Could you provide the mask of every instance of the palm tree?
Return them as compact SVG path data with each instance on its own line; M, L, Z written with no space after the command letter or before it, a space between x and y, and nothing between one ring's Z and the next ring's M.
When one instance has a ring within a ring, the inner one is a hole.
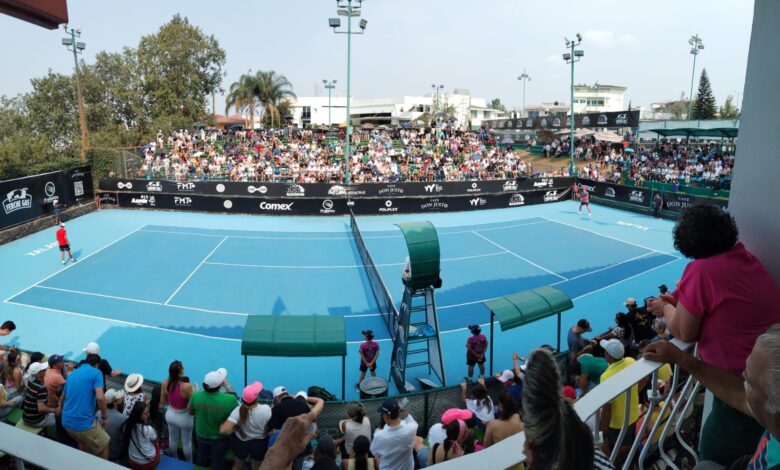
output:
M254 127L254 116L258 85L256 77L250 74L245 74L240 77L238 81L231 84L226 100L226 116L232 106L238 114L243 114L243 112L248 110L249 114L249 124L244 127Z
M281 119L280 107L284 107L283 102L298 98L293 91L292 83L283 75L278 74L274 71L258 71L255 77L257 87L255 96L263 107L267 118L270 122L272 128L274 123L280 123Z

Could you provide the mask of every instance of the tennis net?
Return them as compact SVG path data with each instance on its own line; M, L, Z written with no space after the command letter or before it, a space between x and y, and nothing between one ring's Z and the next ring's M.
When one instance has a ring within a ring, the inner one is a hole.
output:
M375 298L380 312L386 324L390 337L395 341L395 328L394 326L398 313L397 309L387 288L382 279L370 253L367 248L357 223L354 213L350 209L350 225L354 239Z

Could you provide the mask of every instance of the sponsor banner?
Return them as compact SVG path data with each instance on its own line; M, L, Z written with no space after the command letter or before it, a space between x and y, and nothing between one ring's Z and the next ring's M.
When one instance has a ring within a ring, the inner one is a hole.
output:
M386 198L416 196L442 196L507 193L537 189L571 186L573 179L569 177L550 177L546 178L519 178L515 180L463 181L352 184L352 185L264 183L256 182L210 182L206 181L186 182L109 179L101 180L100 189L106 191L146 192L152 194L166 193L173 194L190 194L234 196L298 198L360 198L369 197Z
M66 181L68 194L71 201L75 201L90 200L94 199L94 189L91 170L90 166L69 169L66 173Z
M651 192L649 188L634 187L586 179L577 179L578 187L587 189L591 196L608 200L645 207L649 207L651 202L650 198Z
M664 202L663 209L673 211L680 212L693 205L701 203L708 203L717 205L724 209L728 209L728 203L726 200L700 197L679 193L667 192L662 192L661 195Z
M639 111L617 111L611 112L575 114L575 128L639 128ZM569 128L571 125L570 116L542 116L512 119L500 119L483 121L483 128L499 130L506 129L529 130Z
M74 202L71 198L70 193L67 189L66 176L63 171L53 172L0 182L0 228L4 228L19 224L53 212L53 204L56 200L62 206L70 205Z
M96 196L100 202L101 205L105 204L110 205L118 205L118 197L117 193L109 192L97 192Z

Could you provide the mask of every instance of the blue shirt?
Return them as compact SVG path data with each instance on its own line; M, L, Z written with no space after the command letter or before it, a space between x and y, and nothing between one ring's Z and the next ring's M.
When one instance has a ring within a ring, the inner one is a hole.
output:
M103 380L102 373L97 369L85 363L69 375L65 387L65 402L63 406L62 419L63 426L67 429L73 431L85 431L91 429L95 421L96 403L95 389L102 388Z

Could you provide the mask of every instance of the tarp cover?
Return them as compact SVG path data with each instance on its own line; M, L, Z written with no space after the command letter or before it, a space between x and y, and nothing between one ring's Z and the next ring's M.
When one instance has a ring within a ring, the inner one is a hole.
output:
M343 317L339 316L333 317L325 315L284 315L280 316L262 315L248 315L244 330L241 347L241 355L258 356L300 357L331 356L346 356L346 343Z
M494 314L498 320L502 331L508 330L534 322L572 308L573 304L570 297L562 291L552 287L547 286L516 293L483 302Z

